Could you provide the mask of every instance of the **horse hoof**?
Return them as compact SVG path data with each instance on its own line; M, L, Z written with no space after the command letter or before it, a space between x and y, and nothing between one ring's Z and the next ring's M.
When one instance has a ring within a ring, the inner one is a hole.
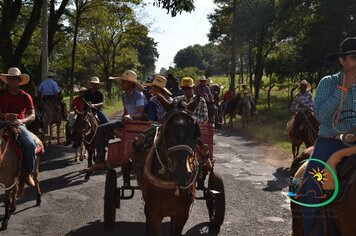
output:
M40 206L41 204L41 196L42 195L38 194L36 196L36 206Z
M3 220L1 230L6 230L8 225L8 218L7 220Z
M90 174L88 173L87 172L84 178L84 180L88 181L90 178Z
M10 207L9 213L10 213L11 216L16 210L16 207Z
M79 162L78 158L75 158L75 161L78 162Z

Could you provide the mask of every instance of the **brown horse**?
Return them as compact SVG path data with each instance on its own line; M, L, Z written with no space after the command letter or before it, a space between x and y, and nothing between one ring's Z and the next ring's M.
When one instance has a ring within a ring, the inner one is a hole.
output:
M291 117L287 124L287 133L292 145L293 159L299 154L299 148L303 142L307 148L311 146L315 143L318 134L319 128L319 124L311 110L306 110L304 111L299 111Z
M231 126L233 126L233 119L236 119L236 114L237 116L239 108L238 106L241 99L242 98L238 95L236 95L232 100L228 101L226 105L223 106L225 106L225 110L224 108L222 114L223 119L223 123L226 124L226 114L229 118L229 122L228 125Z
M356 218L356 204L355 200L356 192L356 146L346 148L334 154L330 159L333 160L343 160L338 164L336 166L337 174L340 188L336 199L328 205L321 207L319 212L315 220L314 225L322 224L326 223L319 220L320 219L327 218L327 222L324 229L327 230L325 235L331 235L354 236L356 231L355 216ZM293 236L304 236L302 221L301 209L298 204L291 202L292 220L292 224ZM291 174L293 177L302 164L301 162L309 158L314 147L310 147L293 161L291 168ZM309 235L314 235L312 231ZM343 157L344 155L351 157Z
M19 131L13 127L6 127L2 129L1 137L0 170L0 183L5 185L0 187L5 190L4 202L5 208L5 212L2 223L2 230L7 229L8 222L11 216L16 210L16 199L18 195L22 196L24 192L24 181L23 176L21 172L22 160L21 153L19 156L17 150L19 150L15 140L19 136ZM39 153L38 153L35 161L35 165L33 177L34 178L35 186L29 186L35 188L36 192L36 205L39 206L41 202L41 192L39 184ZM34 135L33 136L37 145L41 147L43 152L43 146L40 140Z
M56 126L56 134L57 144L61 143L60 142L60 128L62 120L61 104L57 101L48 101L44 103L43 126L44 132L46 135L48 132L48 127L49 129L49 140L48 144L51 145L52 135L53 137L52 125L55 124Z
M143 157L145 161L144 165L138 166L137 175L138 182L142 190L143 197L145 201L146 231L146 236L151 235L158 236L162 235L160 226L163 218L169 216L171 219L171 224L170 235L175 236L181 235L184 226L189 216L189 210L195 196L195 182L198 172L197 162L194 151L193 151L200 135L200 129L195 119L186 112L179 111L168 114L164 124L157 130L153 143L146 153ZM136 155L135 160L139 159L140 155Z
M97 129L99 125L98 121L91 111L90 105L83 101L83 106L84 108L82 112L77 111L77 115L76 120L74 124L74 131L72 135L73 139L78 148L83 142L88 155L88 163L87 168L93 166L93 161L95 157L95 144L94 139ZM86 172L85 178L87 181L90 177L90 172Z

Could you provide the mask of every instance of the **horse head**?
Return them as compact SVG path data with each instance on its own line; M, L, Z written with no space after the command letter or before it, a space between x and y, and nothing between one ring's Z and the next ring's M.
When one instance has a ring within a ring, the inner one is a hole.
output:
M165 122L162 127L163 133L163 142L166 147L167 152L167 156L168 168L171 176L174 181L180 186L186 186L193 182L191 179L197 171L196 161L194 153L194 149L200 135L200 128L197 122L191 115L184 111L172 112L174 113L169 114Z

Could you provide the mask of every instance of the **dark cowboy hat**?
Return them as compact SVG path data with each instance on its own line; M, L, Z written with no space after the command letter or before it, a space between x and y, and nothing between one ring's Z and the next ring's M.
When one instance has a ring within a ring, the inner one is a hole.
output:
M325 61L329 62L333 62L338 60L339 57L345 56L351 54L356 55L356 37L349 37L347 38L341 42L340 47L340 52L329 54L325 57Z

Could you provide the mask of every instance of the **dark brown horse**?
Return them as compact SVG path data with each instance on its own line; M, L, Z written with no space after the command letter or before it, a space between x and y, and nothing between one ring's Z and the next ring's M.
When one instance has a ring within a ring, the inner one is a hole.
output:
M76 111L77 115L76 120L74 124L74 131L72 135L72 138L76 146L79 147L83 142L88 154L88 168L93 166L93 161L95 157L95 145L94 138L99 124L96 118L93 114L89 105L83 99L83 108L84 108L82 112ZM91 175L87 172L84 179L88 180Z
M241 98L239 95L236 95L232 100L228 101L226 105L224 105L225 107L223 110L222 115L223 119L223 123L226 124L226 116L230 117L229 118L229 122L228 125L231 126L233 126L233 119L237 119L236 118L237 113L238 115L239 105Z
M307 148L315 144L319 129L319 124L311 110L306 110L304 111L299 111L291 117L287 124L287 133L292 145L293 158L299 155L299 148L303 142Z
M356 203L355 199L356 193L356 146L353 146L336 153L329 159L334 160L339 159L340 163L336 165L336 167L340 188L336 199L328 205L321 207L321 208L318 214L315 218L314 225L323 224L326 222L319 219L328 218L324 229L326 229L326 235L331 235L354 236L356 231L356 226L355 222L356 214ZM293 236L305 236L303 230L301 210L300 206L298 204L291 202L292 220L292 224ZM310 157L313 147L311 147L304 152L299 156L294 159L291 168L291 174L293 177L301 165L301 161L308 159ZM309 235L315 235L312 231ZM342 157L344 156L351 156L349 157Z
M22 197L24 193L24 180L21 169L22 165L22 155L20 150L16 143L15 139L20 135L18 130L13 127L7 126L0 131L1 142L0 163L0 182L4 185L0 187L5 191L4 202L5 208L5 212L2 223L2 230L5 230L7 228L8 222L11 216L16 210L16 197ZM39 184L39 153L43 151L43 146L40 140L33 134L33 137L40 148L37 153L36 159L35 161L33 178L34 180L35 186L29 186L35 188L36 192L36 204L38 207L41 203L41 192Z
M146 235L151 235L158 236L162 235L161 230L161 223L164 217L171 217L171 226L170 235L175 236L181 235L184 226L189 216L189 210L195 196L195 182L198 172L197 162L194 149L200 135L200 130L199 126L194 118L186 112L180 111L176 111L168 114L164 124L158 129L152 145L143 156L144 161L144 165L138 167L138 180L145 202L146 230ZM136 161L141 157L135 156Z

